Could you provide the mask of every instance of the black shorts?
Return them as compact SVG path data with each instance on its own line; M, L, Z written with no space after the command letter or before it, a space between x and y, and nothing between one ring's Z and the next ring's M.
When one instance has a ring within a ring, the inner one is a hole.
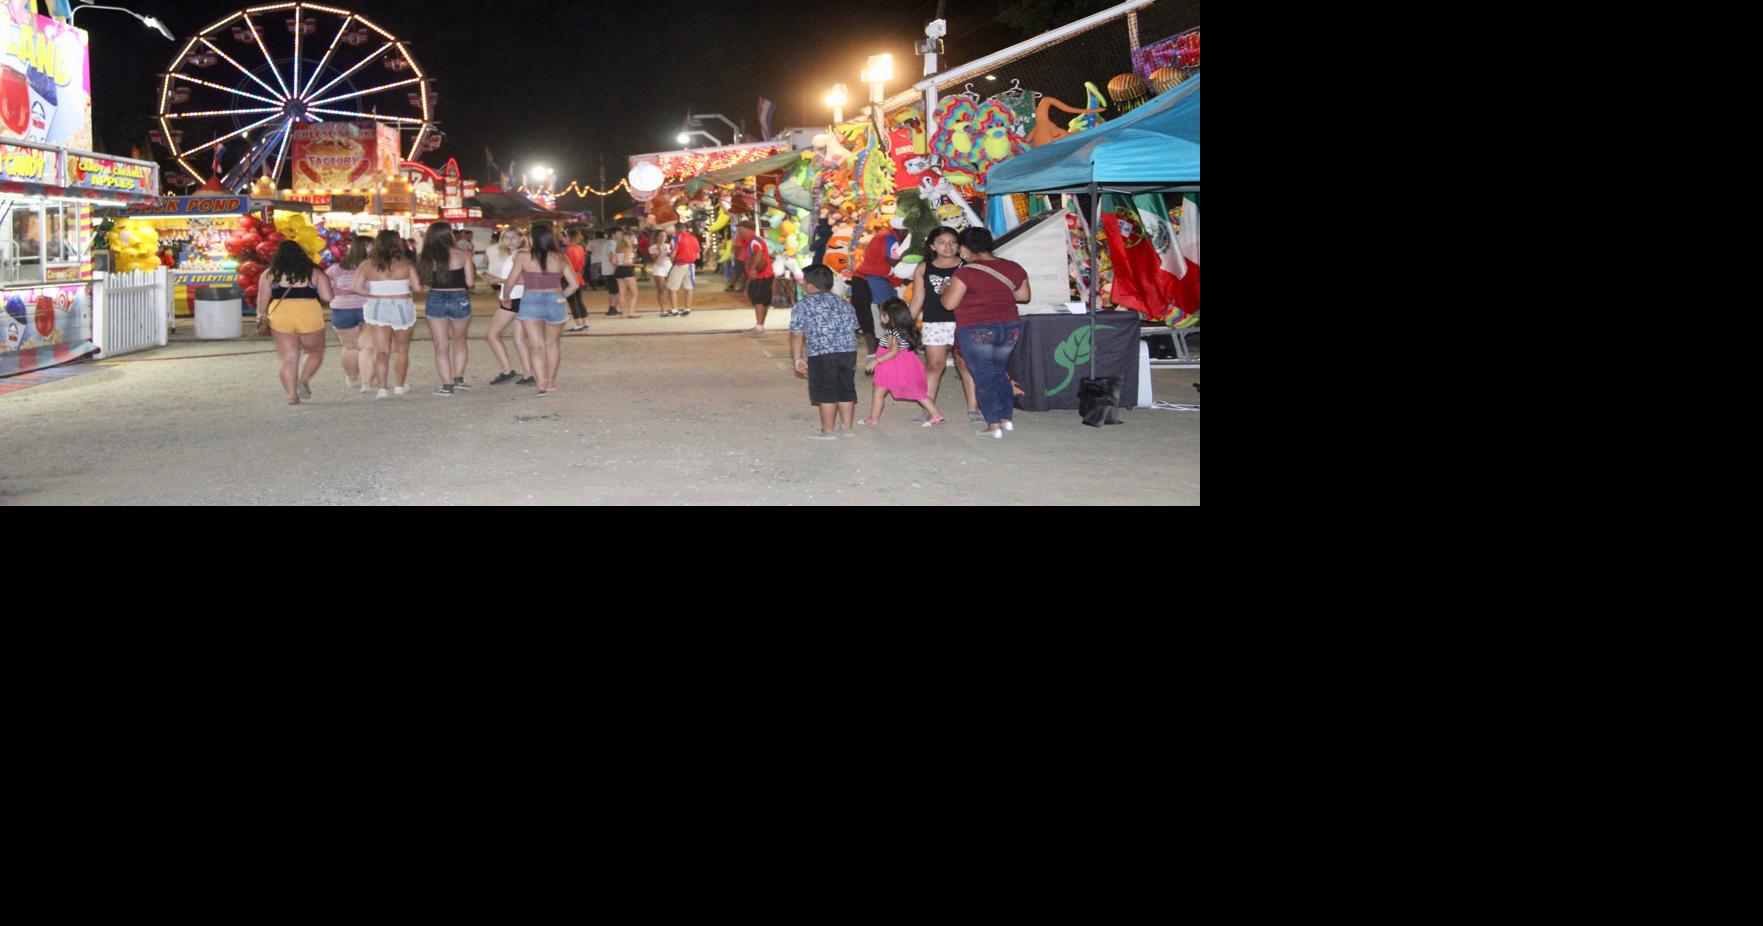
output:
M854 379L856 366L856 353L852 352L821 355L808 358L809 389L811 402L815 404L854 403L857 399Z
M615 270L614 279L629 279L635 277L635 269L627 266L625 267L619 267Z
M751 304L769 307L772 299L774 278L750 280L747 287L748 300Z

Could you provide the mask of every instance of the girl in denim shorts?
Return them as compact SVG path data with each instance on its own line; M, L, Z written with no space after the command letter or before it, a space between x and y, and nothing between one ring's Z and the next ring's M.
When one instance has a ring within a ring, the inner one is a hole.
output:
M508 275L511 282L518 281L526 287L517 319L525 330L541 398L555 391L560 359L562 325L567 321L566 299L581 287L581 280L566 258L549 223L538 223L531 228L530 250L517 255ZM509 309L508 291L504 290L502 306Z
M425 315L433 337L436 367L441 384L434 394L446 396L454 394L455 390L468 388L464 375L469 357L469 331L471 316L469 291L475 284L475 271L471 257L455 245L451 227L448 222L435 222L428 228L417 264L418 274L429 291L425 304Z

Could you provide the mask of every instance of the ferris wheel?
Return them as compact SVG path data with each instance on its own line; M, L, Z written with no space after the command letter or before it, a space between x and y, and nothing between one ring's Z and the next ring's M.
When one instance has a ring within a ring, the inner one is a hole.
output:
M406 161L439 147L444 139L430 115L437 96L404 42L374 22L347 10L305 3L280 3L237 10L187 40L162 77L154 141L168 147L174 160L198 183L217 172L225 188L237 192L262 172L280 184L294 128L306 123L369 120L397 128L409 146ZM201 170L219 163L219 171Z

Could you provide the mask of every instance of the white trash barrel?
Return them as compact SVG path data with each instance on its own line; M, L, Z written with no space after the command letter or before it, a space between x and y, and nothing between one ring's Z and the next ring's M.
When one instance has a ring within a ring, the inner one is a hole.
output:
M220 287L208 287L198 290L194 300L195 330L197 339L236 339L242 337L243 295L237 287L224 286Z

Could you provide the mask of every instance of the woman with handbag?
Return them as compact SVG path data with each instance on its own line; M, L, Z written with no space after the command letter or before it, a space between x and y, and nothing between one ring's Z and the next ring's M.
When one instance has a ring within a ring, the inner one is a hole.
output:
M1001 440L1003 432L1013 430L1013 389L1006 366L1025 328L1016 305L1030 301L1031 294L1027 271L1014 261L997 258L992 252L994 238L984 226L965 229L959 234L960 256L967 264L958 270L941 295L942 306L955 313L959 353L966 361L974 379L976 395L987 426L979 435Z
M283 241L276 249L270 264L263 274L270 284L259 288L257 309L261 324L265 322L272 333L281 362L280 379L291 406L311 396L310 381L322 364L325 350L325 322L320 300L330 301L334 295L331 282L298 244L292 241ZM307 355L303 369L300 356L303 350Z

